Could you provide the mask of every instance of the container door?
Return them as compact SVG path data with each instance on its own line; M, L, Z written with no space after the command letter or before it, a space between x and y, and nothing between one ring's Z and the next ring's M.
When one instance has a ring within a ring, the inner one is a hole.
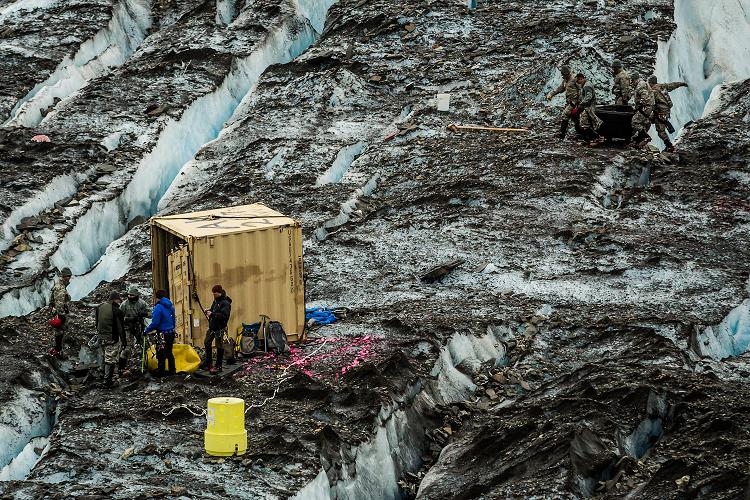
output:
M169 290L170 296L175 308L177 338L176 342L181 343L192 344L192 332L190 322L191 307L190 298L190 283L188 253L187 246L183 245L168 255L169 267Z

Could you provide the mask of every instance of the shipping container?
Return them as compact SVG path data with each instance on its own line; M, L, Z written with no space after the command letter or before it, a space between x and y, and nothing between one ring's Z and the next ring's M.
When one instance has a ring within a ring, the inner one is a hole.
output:
M291 342L302 340L305 318L301 226L299 222L261 204L252 204L183 214L151 217L152 282L154 290L168 290L176 312L177 342L202 346L209 325L203 310L210 308L213 298L211 287L220 283L232 300L232 307L228 331L234 338L243 325L258 322L263 314L273 320L281 322Z

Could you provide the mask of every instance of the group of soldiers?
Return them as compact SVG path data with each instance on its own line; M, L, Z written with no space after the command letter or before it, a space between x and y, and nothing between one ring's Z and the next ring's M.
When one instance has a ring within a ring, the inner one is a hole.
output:
M152 317L152 309L141 297L137 288L131 287L127 292L127 299L123 301L119 293L113 291L109 299L95 309L95 323L97 332L96 345L100 348L103 364L104 382L105 386L112 386L114 372L118 369L121 376L127 375L133 367L144 370L144 348L143 335L146 319ZM69 327L71 310L70 306L71 298L67 291L72 275L71 270L66 267L61 270L60 277L53 285L50 303L53 318L49 324L53 326L55 341L54 345L48 353L57 358L62 358L63 340Z
M137 287L130 287L124 299L116 290L111 293L108 300L96 307L94 319L97 333L88 346L98 347L102 361L103 383L105 387L112 387L115 371L120 378L129 376L134 369L143 373L148 369L146 356L150 346L154 346L157 368L156 376L160 379L167 373L173 376L176 372L176 364L173 352L176 334L176 318L174 306L165 290L156 290L153 309L142 299ZM227 339L227 328L231 312L232 300L220 284L212 286L213 304L204 312L208 320L208 330L205 340L206 356L201 366L214 375L221 373L225 347L231 349ZM53 327L55 342L48 354L62 360L63 341L70 323L71 298L67 291L72 275L70 268L63 268L52 289L50 303L52 319L48 323ZM213 343L216 348L216 359L214 364L212 354ZM150 323L145 322L150 317Z
M656 76L651 76L646 83L637 72L629 73L623 69L622 61L614 60L612 64L614 83L612 90L616 105L628 106L632 104L635 111L631 123L633 134L629 145L642 148L650 142L649 132L651 125L655 125L658 136L663 140L667 151L674 152L674 147L667 132L675 132L669 121L673 103L668 93L680 87L688 87L685 82L658 83ZM563 79L559 87L547 94L547 101L564 92L566 103L561 115L559 139L565 139L570 120L577 121L582 136L592 145L605 141L598 132L603 122L596 114L597 99L593 85L589 83L584 74L579 73L574 76L569 66L562 66L561 71Z

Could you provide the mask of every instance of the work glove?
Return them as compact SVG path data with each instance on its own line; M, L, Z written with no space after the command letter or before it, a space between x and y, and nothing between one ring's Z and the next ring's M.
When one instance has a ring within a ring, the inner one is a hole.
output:
M574 107L571 112L571 116L574 117L575 117L580 113L581 109L580 107Z
M553 97L549 92L545 97L547 101L551 101Z

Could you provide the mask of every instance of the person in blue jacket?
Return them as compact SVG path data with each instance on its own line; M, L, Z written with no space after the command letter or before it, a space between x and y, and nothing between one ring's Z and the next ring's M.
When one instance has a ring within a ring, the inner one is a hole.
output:
M152 320L148 327L145 327L144 335L156 330L157 335L156 354L158 362L158 369L157 376L160 378L164 376L165 361L168 361L169 369L169 375L173 375L176 373L175 364L175 359L172 350L175 339L175 309L168 297L168 292L164 290L158 290L155 294L156 302L152 314Z

